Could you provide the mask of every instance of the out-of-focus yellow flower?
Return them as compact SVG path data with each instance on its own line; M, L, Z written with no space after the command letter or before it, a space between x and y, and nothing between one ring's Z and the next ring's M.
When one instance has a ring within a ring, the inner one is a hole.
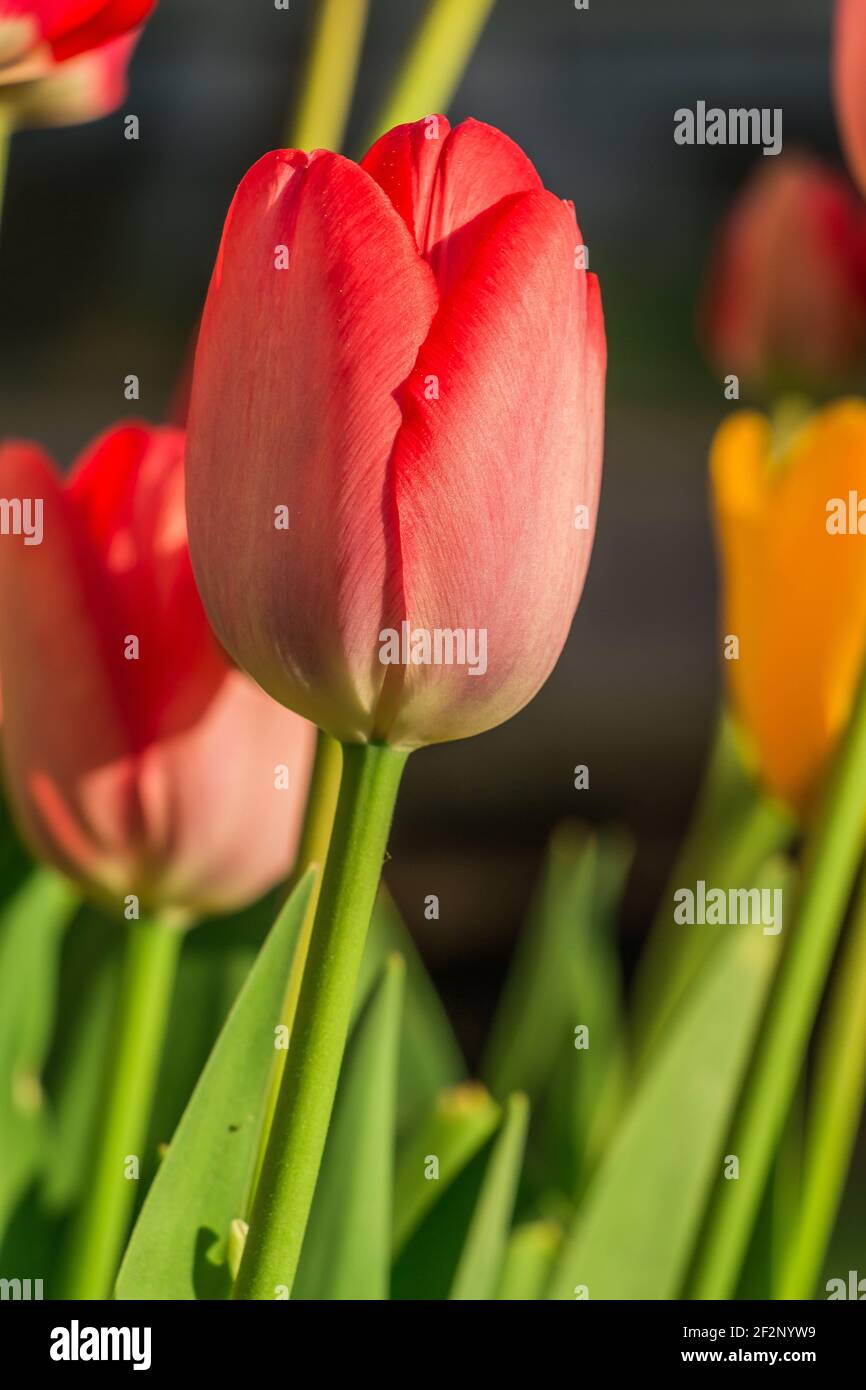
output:
M760 778L771 792L805 815L811 810L836 741L846 725L866 648L866 402L849 398L817 411L782 439L763 415L740 411L719 428L711 452L711 476L718 541L721 555L723 636L738 638L738 656L733 642L725 641L725 668L733 709Z

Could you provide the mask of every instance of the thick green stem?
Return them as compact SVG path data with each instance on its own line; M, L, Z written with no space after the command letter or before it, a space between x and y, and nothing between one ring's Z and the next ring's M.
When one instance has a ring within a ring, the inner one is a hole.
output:
M303 150L318 148L340 150L354 89L367 18L368 0L320 0L317 17L298 107L287 127L286 138L288 146Z
M797 1219L788 1249L778 1295L783 1299L809 1299L813 1295L840 1204L866 1093L866 878L864 874L845 946L838 962L818 1051L806 1139L804 1174Z
M407 57L370 133L370 144L384 132L402 123L411 122L447 109L496 0L431 0L414 38Z
M852 714L806 853L800 897L794 923L786 925L787 946L726 1152L739 1156L739 1179L720 1182L709 1215L696 1273L693 1296L700 1299L730 1299L773 1158L789 1110L843 919L863 842L863 819L866 800L866 673L861 679Z
M281 1021L291 1037L322 883L322 871L326 862L337 808L342 771L342 748L339 742L319 729L314 764L300 845L290 887L292 891L314 864L320 868L311 889L292 962ZM247 1210L250 1206L258 1184L283 1075L287 1054L285 1049L275 1050L273 1071L263 1125L257 1162L250 1185Z
M343 749L343 775L331 844L277 1108L251 1216L250 1228L233 1297L263 1301L283 1297L292 1287L321 1162L346 1040L361 958L381 872L395 802L407 754L383 745L349 745Z
M63 1297L73 1299L100 1300L110 1298L135 1199L136 1183L146 1139L182 936L176 922L156 918L130 924L116 1014L114 1038L95 1151L85 1198L73 1228Z

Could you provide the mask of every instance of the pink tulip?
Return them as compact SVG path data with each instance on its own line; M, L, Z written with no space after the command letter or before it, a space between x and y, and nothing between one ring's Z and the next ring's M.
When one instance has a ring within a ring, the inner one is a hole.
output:
M61 126L79 124L102 118L117 109L126 96L128 88L128 66L139 36L136 32L82 54L52 68L46 77L17 87L14 106L15 122L18 127Z
M861 190L866 197L866 0L837 0L834 26L833 71L837 118L851 170L859 182Z
M0 0L0 84L17 83L44 76L68 60L97 49L111 40L128 35L142 24L154 7L156 0Z
M536 694L560 655L582 590L593 540L601 476L605 350L600 299L571 206L546 191L526 155L499 131L471 120L451 131L443 116L385 134L359 165L330 152L277 151L262 158L242 181L228 217L200 333L190 410L188 480L191 555L205 606L226 649L269 693L345 742L384 741L405 749L477 733L510 718Z
M721 374L733 373L761 384L787 378L810 383L853 367L866 349L866 210L850 185L833 170L808 156L786 156L761 164L736 201L721 231L702 312L702 331L709 354Z
M118 905L135 893L148 911L174 907L197 913L238 906L264 891L287 872L298 837L313 751L313 728L267 699L226 660L211 634L195 587L187 547L183 497L183 433L173 429L126 423L106 433L87 450L64 482L44 452L32 443L8 442L0 447L3 534L0 538L0 659L5 767L13 809L34 852Z

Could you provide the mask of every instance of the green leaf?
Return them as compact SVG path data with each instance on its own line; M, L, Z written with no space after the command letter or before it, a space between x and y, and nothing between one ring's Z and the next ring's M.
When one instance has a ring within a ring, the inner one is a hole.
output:
M223 1028L153 1182L135 1226L117 1279L117 1298L183 1300L225 1298L230 1294L231 1281L226 1260L231 1221L244 1218L274 1060L275 1028L279 1025L290 964L313 880L312 871L299 884L280 913Z
M563 894L551 909L573 925L570 944L574 962L570 1028L563 1028L543 1105L542 1148L547 1179L554 1182L575 1202L579 1197L597 1159L604 1150L620 1116L628 1085L627 1027L625 1019L616 932L618 910L633 857L632 841L615 832L600 834L595 847L589 909L573 901L568 890L581 882L577 861L572 877L566 876ZM576 1048L574 1026L584 1025L588 1047ZM568 853L568 840L560 844L560 853Z
M656 1033L668 1022L675 1007L695 977L713 944L710 936L696 933L684 938L681 926L674 921L674 891L699 879L726 889L750 882L772 855L782 852L792 841L797 830L791 813L779 803L769 801L746 766L741 735L728 711L722 709L692 820L663 893L637 967L631 995L630 1030L639 1063L649 1052Z
M529 923L519 942L494 1023L482 1073L495 1095L503 1096L517 1088L537 1096L548 1083L564 1037L573 1037L576 994L581 985L582 943L594 940L593 893L597 881L598 841L573 823L559 827L552 837L542 883L531 908Z
M391 955L353 1030L341 1073L334 1110L292 1297L296 1300L387 1300L389 1292L398 1057L405 967L402 957Z
M58 1014L64 1020L46 1068L46 1084L52 1133L42 1180L42 1193L47 1210L61 1212L68 1210L84 1188L92 1150L92 1139L100 1106L108 1051L111 1044L124 936L121 925L105 918L90 904L84 904L67 935L61 961Z
M370 928L356 999L357 1010L389 954L396 952L404 957L406 964L406 986L401 1035L397 1119L398 1133L404 1133L427 1111L443 1088L454 1086L466 1078L466 1067L447 1016L410 934L389 894L383 887L379 893Z
M422 1121L406 1136L399 1148L395 1182L394 1251L398 1254L435 1204L496 1130L501 1117L501 1108L484 1087L476 1083L465 1083L441 1092ZM436 1160L435 1174L432 1169L431 1158Z
M396 1187L398 1232L402 1223L407 1233L399 1246L392 1271L391 1300L447 1300L485 1180L502 1113L501 1108L478 1083L468 1083L445 1094L425 1123L401 1146Z
M696 927L692 930L724 932L657 1044L637 1093L575 1219L553 1278L550 1297L573 1300L577 1286L586 1286L590 1299L674 1299L681 1294L713 1180L723 1181L723 1147L780 950L778 937L762 936L759 926ZM788 875L777 861L758 880L778 887Z
M3 904L23 885L24 881L33 869L33 864L21 840L10 809L7 798L0 786L0 900Z
M4 1155L0 1173L0 1231L4 1228L11 1210L40 1167L47 1134L42 1074L54 1026L60 953L63 935L79 900L74 886L49 869L35 870L5 905L0 918L0 1151Z
M240 912L203 922L188 932L180 959L146 1151L149 1161L142 1175L141 1191L146 1191L155 1167L152 1157L173 1135L223 1025L275 919L285 895L273 892Z
M555 1221L537 1220L520 1225L513 1230L508 1242L496 1296L498 1300L517 1301L535 1301L543 1298L553 1265L562 1243L562 1229Z
M578 1195L593 1161L609 1135L618 1114L626 1083L625 1029L616 938L617 909L632 858L632 844L619 834L588 835L581 827L566 822L553 834L542 884L531 911L529 924L518 946L497 1015L483 1072L497 1096L516 1088L529 1092L536 1106L544 1183L554 1183L573 1199ZM575 1048L575 1029L582 1024L588 1031L588 1048Z
M490 1300L494 1297L502 1266L520 1175L529 1118L528 1099L518 1092L506 1101L503 1123L492 1149L480 1194L473 1213L450 1293L451 1300L474 1301Z

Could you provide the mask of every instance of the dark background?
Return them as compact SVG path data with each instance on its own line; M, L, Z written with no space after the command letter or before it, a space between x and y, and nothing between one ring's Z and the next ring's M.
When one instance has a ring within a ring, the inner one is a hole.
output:
M532 705L500 730L464 743L425 750L411 759L392 840L389 882L433 969L471 1056L476 1054L551 828L562 816L626 825L639 845L622 924L626 962L632 958L689 813L719 698L714 558L706 502L705 460L712 431L727 407L694 337L695 301L718 219L761 152L748 148L682 148L673 143L674 110L703 98L711 105L783 107L785 147L806 146L839 160L828 84L829 0L594 0L584 13L567 0L500 0L450 111L454 121L470 114L502 128L522 145L556 194L573 198L606 305L610 358L605 477L597 542L584 599L557 671ZM157 420L168 410L206 288L224 215L237 181L261 152L279 145L298 82L313 5L303 0L278 13L270 0L162 0L133 61L130 96L115 116L87 127L19 135L14 140L0 276L0 432L39 438L66 464L106 424L134 410ZM357 154L422 6L407 0L375 0L346 149ZM123 379L131 371L142 378L141 405L124 402ZM425 923L422 903L429 892L440 895L441 920ZM140 116L141 141L123 139L123 116ZM576 763L589 764L590 790L572 789Z

